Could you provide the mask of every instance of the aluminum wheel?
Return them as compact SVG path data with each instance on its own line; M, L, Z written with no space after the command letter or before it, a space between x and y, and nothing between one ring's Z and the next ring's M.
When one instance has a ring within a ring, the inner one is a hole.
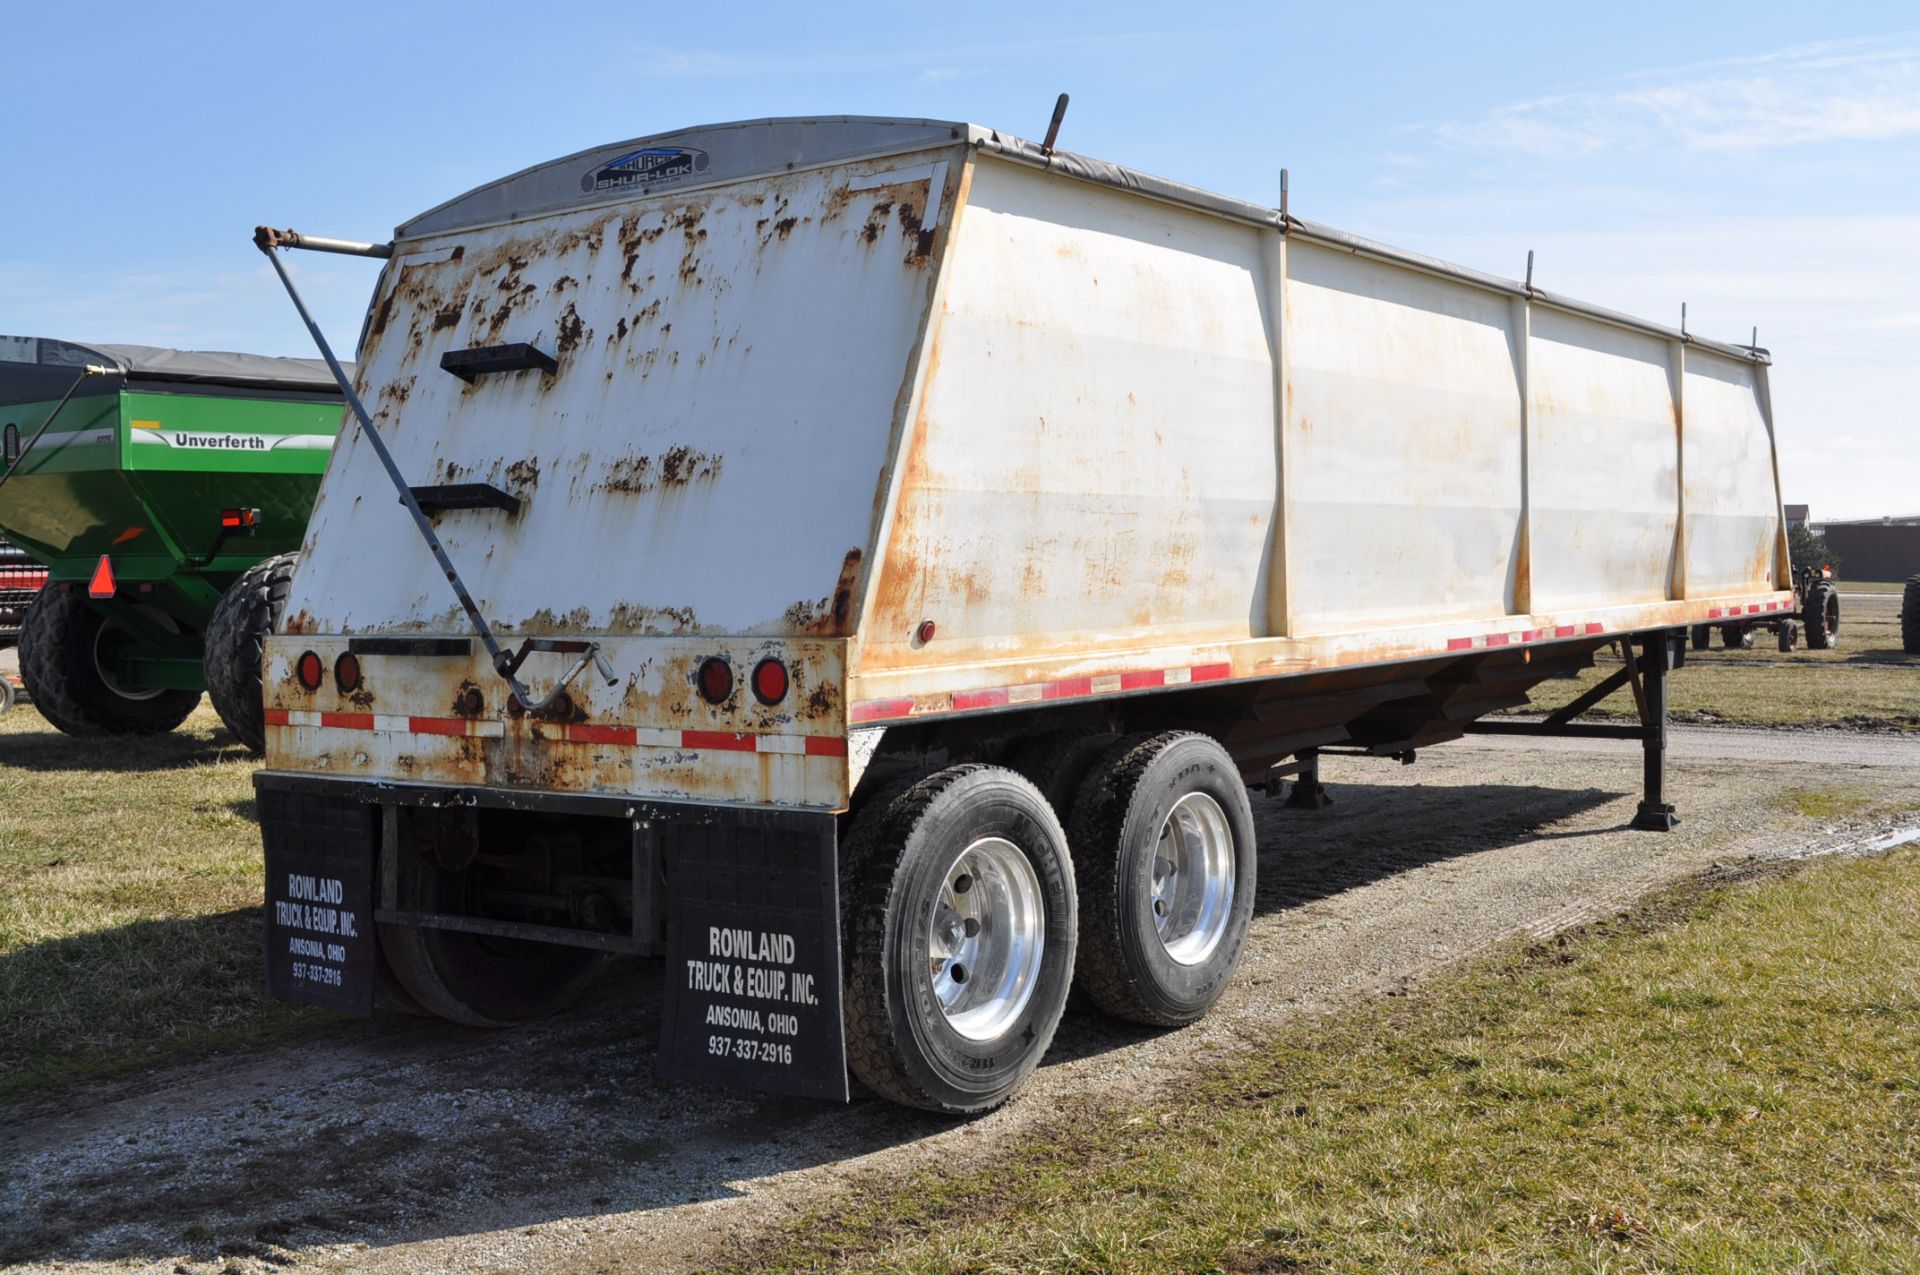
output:
M1025 854L1010 841L991 836L971 843L950 864L928 926L928 950L934 990L949 1027L971 1041L999 1038L1026 1008L1032 996L1045 949L1045 923L1040 882Z
M1234 848L1231 825L1219 804L1205 792L1191 792L1175 805L1162 826L1153 863L1151 903L1158 937L1171 959L1183 965L1198 965L1211 955L1228 929L1234 894Z

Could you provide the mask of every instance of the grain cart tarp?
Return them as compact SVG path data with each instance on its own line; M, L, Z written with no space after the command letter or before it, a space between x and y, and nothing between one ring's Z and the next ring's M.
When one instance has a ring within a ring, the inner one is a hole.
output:
M1176 727L1199 733L1247 780L1297 773L1316 748L1339 745L1410 758L1618 639L1790 606L1764 352L1712 342L1204 192L957 123L826 118L712 126L579 153L466 194L400 227L369 312L356 385L412 485L499 494L433 514L452 559L508 646L529 637L598 642L618 676L574 680L552 710L516 711L358 430L337 450L317 504L283 634L268 646L268 790L293 796L269 849L328 819L369 820L351 871L369 897L377 861L386 935L496 931L714 962L707 933L800 933L831 954L835 825L891 758L969 760L1048 778L1017 760L1035 740ZM487 826L416 813L456 799L567 826L563 873L512 872ZM486 983L411 948L406 976L458 1017L506 1020L531 1001L484 1007ZM801 921L715 904L754 863L778 870ZM358 693L295 676L309 653L321 669L355 655ZM447 849L413 886L391 856L419 838ZM520 672L543 695L574 657L534 651ZM670 976L668 1023L711 989ZM949 981L938 999L949 1025L975 1021ZM958 1110L969 1104L873 1080L892 1095ZM697 933L679 882L707 881ZM477 861L513 878L473 895ZM730 1077L781 1088L778 1064ZM1214 794L1222 837L1239 798ZM744 1049L786 1039L743 1032Z

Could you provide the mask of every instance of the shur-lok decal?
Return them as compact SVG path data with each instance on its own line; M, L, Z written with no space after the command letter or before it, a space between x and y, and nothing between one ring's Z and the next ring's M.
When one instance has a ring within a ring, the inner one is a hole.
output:
M635 186L647 187L669 183L706 170L710 164L707 152L692 148L654 146L631 151L609 161L595 165L581 177L581 190L588 193Z

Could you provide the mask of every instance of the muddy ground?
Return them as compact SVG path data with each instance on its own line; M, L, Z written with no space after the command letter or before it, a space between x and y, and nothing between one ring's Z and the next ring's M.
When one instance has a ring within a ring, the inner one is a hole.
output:
M1470 739L1423 754L1416 765L1334 758L1325 768L1336 805L1301 813L1255 798L1262 850L1254 942L1234 988L1212 1018L1188 1030L1161 1034L1074 1013L1034 1083L1004 1110L968 1123L946 1122L866 1099L847 1106L658 1085L652 1080L659 963L628 961L609 966L577 1009L535 1028L492 1034L412 1018L346 1022L324 1039L188 1065L66 1093L48 1104L0 1112L0 1259L29 1269L486 1271L697 1268L831 1195L898 1178L919 1163L980 1161L1061 1111L1150 1096L1227 1051L1256 1048L1277 1024L1384 991L1518 933L1544 934L1611 912L1650 888L1727 863L1859 847L1920 822L1920 739L1827 732L1677 730L1670 788L1686 822L1668 835L1628 831L1640 777L1637 745ZM1817 820L1792 812L1810 805L1855 812Z

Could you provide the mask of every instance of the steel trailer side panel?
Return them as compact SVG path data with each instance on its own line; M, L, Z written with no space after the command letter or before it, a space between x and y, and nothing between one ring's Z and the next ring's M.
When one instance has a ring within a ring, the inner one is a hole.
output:
M1536 609L1550 609L1667 600L1672 593L1678 494L1678 415L1668 342L1544 307L1533 308L1528 353L1531 423L1529 468L1531 601Z
M1497 294L1298 241L1288 252L1290 381L1288 490L1293 636L1340 633L1372 627L1514 613L1521 502L1521 431L1511 306Z
M1243 639L1264 627L1268 545L1275 498L1272 363L1266 340L1259 230L1195 213L1126 199L999 161L974 166L965 210L958 221L912 432L902 445L900 490L860 640L860 672L1058 653L1138 640L1146 632L1168 642ZM936 627L931 646L917 632L927 619Z
M852 725L1292 673L1633 632L1791 608L1769 557L1780 530L1770 431L1752 359L1650 325L1303 231L1257 225L980 152L946 265L865 620L848 656Z
M1790 587L1787 578L1774 579L1775 545L1781 514L1774 474L1773 440L1760 401L1755 367L1713 354L1688 350L1685 363L1686 574L1690 596L1704 596L1760 588L1771 580L1780 588Z

